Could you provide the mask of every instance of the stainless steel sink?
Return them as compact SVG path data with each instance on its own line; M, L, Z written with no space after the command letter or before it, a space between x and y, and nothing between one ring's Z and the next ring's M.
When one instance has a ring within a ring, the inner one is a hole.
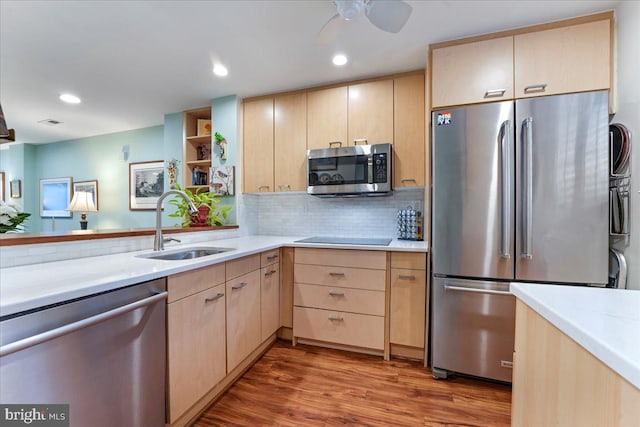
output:
M138 255L136 257L160 260L186 260L198 258L217 254L233 250L233 248L196 247L195 247L191 248L179 249L171 251L161 251Z

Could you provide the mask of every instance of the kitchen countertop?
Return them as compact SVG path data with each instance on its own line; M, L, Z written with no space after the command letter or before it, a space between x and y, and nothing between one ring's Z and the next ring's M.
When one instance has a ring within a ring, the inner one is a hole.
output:
M512 283L510 287L511 292L539 314L637 388L640 389L640 291L634 290L606 289L589 287Z
M167 245L166 250L207 246L234 249L230 251L190 260L175 261L157 260L136 257L136 255L152 253L149 250L83 258L0 269L0 316L5 316L62 302L186 271L285 246L370 250L427 252L427 242L401 241L395 239L387 246L373 246L295 243L295 241L309 236L296 237L276 236L247 236L236 238L203 242L186 245Z

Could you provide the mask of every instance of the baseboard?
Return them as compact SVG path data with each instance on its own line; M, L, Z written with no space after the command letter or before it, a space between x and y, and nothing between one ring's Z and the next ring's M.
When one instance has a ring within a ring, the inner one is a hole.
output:
M293 332L292 328L286 327L281 327L277 332L277 337L285 340L292 341L293 337Z

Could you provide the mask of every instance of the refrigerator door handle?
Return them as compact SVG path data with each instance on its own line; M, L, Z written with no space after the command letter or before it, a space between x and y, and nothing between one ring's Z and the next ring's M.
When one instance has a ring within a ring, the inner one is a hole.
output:
M532 148L533 142L532 117L527 117L522 123L524 134L522 151L524 156L523 160L525 172L524 175L522 192L523 196L522 202L523 206L522 213L522 222L523 226L522 235L522 246L521 257L528 259L533 258L532 249L532 222L533 200L533 157Z
M456 286L445 284L444 287L445 291L456 291L487 294L498 295L503 295L508 296L513 295L508 291L503 291L488 289L476 288Z
M500 127L501 173L501 228L500 251L500 256L506 259L510 258L509 248L510 232L511 227L510 220L510 210L511 202L510 198L511 192L511 161L510 148L511 144L510 137L510 120L505 120Z

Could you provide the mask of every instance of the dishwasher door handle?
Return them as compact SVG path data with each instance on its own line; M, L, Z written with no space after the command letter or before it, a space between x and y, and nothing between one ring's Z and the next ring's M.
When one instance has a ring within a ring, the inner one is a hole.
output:
M168 292L161 292L150 297L92 316L63 326L28 337L0 347L0 357L5 356L54 339L105 321L137 309L154 303L167 298Z
M488 289L474 288L455 286L445 284L443 288L447 291L458 291L475 293L479 293L497 295L513 295L508 291L504 291Z

